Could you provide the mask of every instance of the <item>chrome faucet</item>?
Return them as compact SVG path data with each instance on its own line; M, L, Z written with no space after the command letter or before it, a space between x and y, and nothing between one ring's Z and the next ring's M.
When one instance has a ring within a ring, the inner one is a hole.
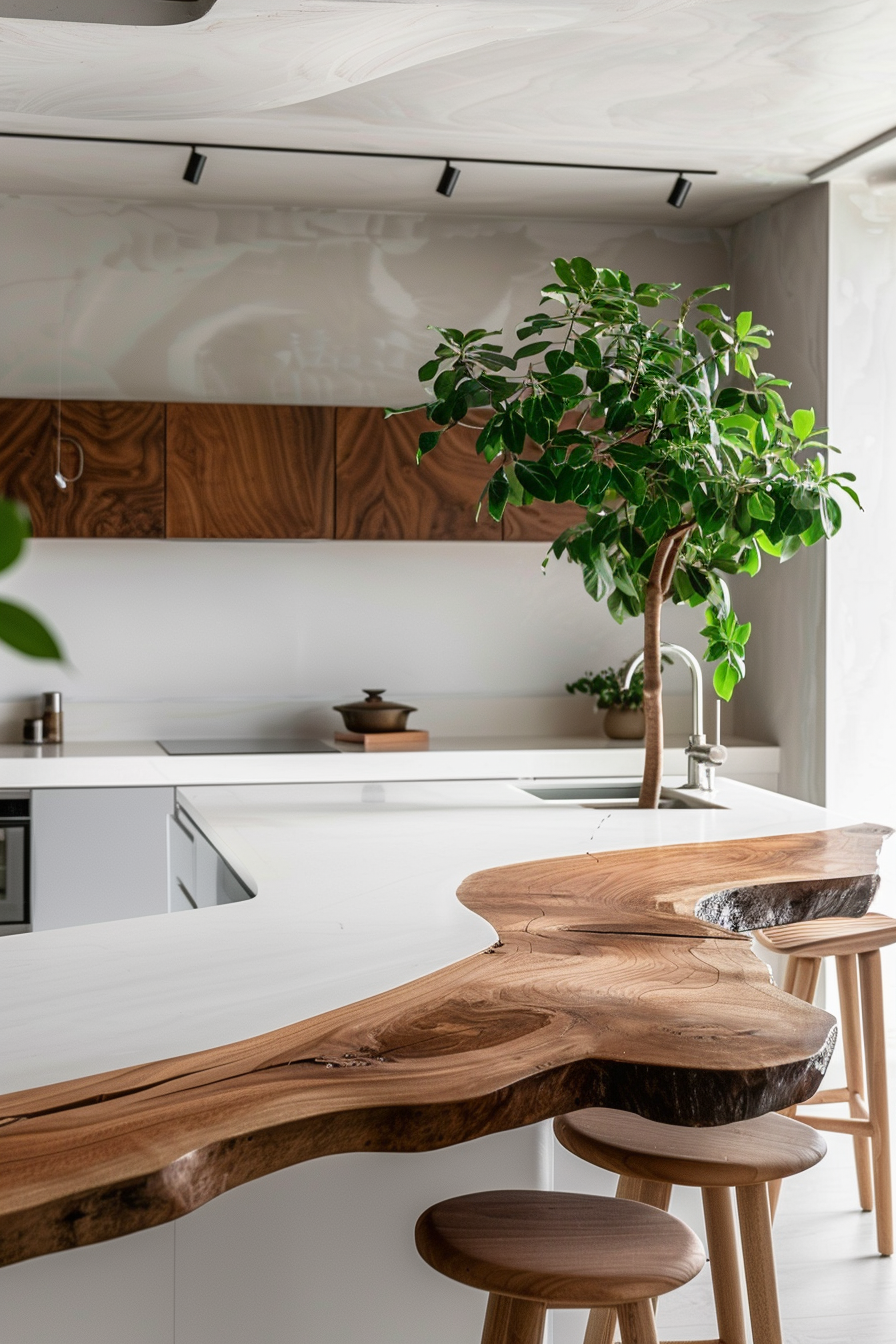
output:
M707 743L704 731L703 685L700 664L694 655L684 646L662 643L661 648L662 653L677 656L688 668L691 674L692 692L692 722L686 755L688 759L688 772L687 787L706 792L713 792L716 767L727 760L727 749L720 743ZM626 667L622 686L628 690L634 675L644 663L643 650L630 660Z

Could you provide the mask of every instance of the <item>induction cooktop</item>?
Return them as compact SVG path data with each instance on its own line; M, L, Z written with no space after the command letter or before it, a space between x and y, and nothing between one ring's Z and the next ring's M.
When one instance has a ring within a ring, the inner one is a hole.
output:
M335 753L337 748L317 739L271 739L249 738L238 739L159 740L158 744L167 754L176 755L280 754L307 753Z

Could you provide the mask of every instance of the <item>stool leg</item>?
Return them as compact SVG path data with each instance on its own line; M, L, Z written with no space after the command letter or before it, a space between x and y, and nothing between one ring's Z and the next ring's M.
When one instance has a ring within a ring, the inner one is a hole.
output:
M493 1293L489 1295L481 1344L542 1344L546 1315L546 1304L511 1298Z
M765 1184L737 1187L737 1199L753 1344L782 1344L782 1340L768 1196Z
M583 1344L613 1344L616 1324L616 1310L612 1307L595 1307L590 1311ZM648 1202L642 1200L642 1190L645 1184L653 1184L631 1176L619 1176L614 1197L640 1202Z
M667 1184L628 1176L619 1176L615 1197L649 1204L663 1211L668 1211L673 1186ZM616 1309L612 1307L591 1308L583 1344L613 1344L616 1321Z
M583 1344L613 1344L615 1336L616 1308L592 1308L590 1311Z
M844 1048L850 1116L860 1119L864 1113L859 1101L864 1095L865 1089L862 1056L862 1033L856 960L853 955L839 955L836 959L841 1015L841 1026ZM853 1135L853 1141L860 1207L867 1212L873 1209L873 1199L871 1156L869 1139L862 1135Z
M643 1300L639 1302L620 1305L617 1309L619 1320L622 1344L658 1344L654 1313L649 1301Z
M787 960L783 990L808 1003L813 1003L822 964L821 958L790 956ZM771 1218L774 1219L781 1192L782 1181L776 1180L768 1184L768 1196ZM794 1106L783 1110L781 1114L792 1118L798 1109Z
M792 988L788 991L803 1001L811 1004L814 998L818 983L822 963L820 957L797 957L791 959L795 964Z
M703 1187L702 1192L708 1252L719 1335L724 1344L746 1344L746 1336L737 1246L730 1189L726 1187Z
M892 1190L891 1184L889 1124L881 966L880 952L876 950L858 955L866 1067L868 1082L868 1108L872 1126L872 1158L878 1246L880 1253L888 1256L893 1254Z

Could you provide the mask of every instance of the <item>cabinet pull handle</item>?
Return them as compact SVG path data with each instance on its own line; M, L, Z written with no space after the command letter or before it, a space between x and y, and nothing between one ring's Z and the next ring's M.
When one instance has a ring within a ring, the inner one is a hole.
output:
M60 490L66 490L69 484L77 482L84 473L85 457L83 447L77 439L68 435L60 435L57 439L57 468L54 476L54 480ZM66 477L62 471L61 446L64 441L74 445L79 455L79 467L74 477Z
M177 885L183 895L190 905L194 910L198 909L198 905L180 878L177 878Z

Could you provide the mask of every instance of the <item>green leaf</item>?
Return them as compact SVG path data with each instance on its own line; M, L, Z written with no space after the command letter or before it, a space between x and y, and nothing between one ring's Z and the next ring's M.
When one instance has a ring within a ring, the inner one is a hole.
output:
M583 564L582 569L583 582L586 590L592 599L599 602L605 597L610 587L603 575L593 566Z
M545 364L551 375L563 375L575 364L575 358L572 352L565 350L552 349L545 357Z
M55 638L41 621L27 609L12 603L0 601L0 640L17 651L34 658L61 660L63 656L60 648Z
M556 484L554 474L548 465L542 461L533 462L523 461L518 461L515 467L517 478L524 489L538 499L546 501L554 501L556 492Z
M422 365L418 371L418 378L420 382L426 382L435 377L440 369L442 361L439 359L433 359Z
M800 535L789 535L784 538L781 546L780 557L782 563L790 559L801 549L802 541Z
M750 331L753 323L753 314L749 311L744 311L739 313L736 319L735 326L736 333L739 339L744 339Z
M501 521L510 493L510 485L502 468L493 475L489 482L488 491L488 510L491 517L497 522Z
M573 257L570 266L576 282L584 290L591 290L597 285L597 273L592 263L583 257Z
M768 554L774 557L780 557L782 548L781 543L772 542L762 530L756 533L755 539L760 548Z
M596 341L585 335L575 341L574 346L575 358L579 365L590 370L600 370L603 363L603 358L600 347Z
M549 348L551 343L548 341L541 341L525 345L516 351L513 357L514 361L519 361L520 359L529 358L540 353Z
M438 445L442 431L427 431L420 434L418 441L418 446L416 456L417 463L419 464L423 456L432 451Z
M8 568L18 559L25 541L30 535L31 531L28 513L20 504L10 499L0 498L0 570Z
M760 570L760 557L758 547L751 543L746 549L742 558L740 567L742 571L753 577Z
M724 701L730 701L733 691L741 678L736 669L729 662L721 662L715 669L713 677L713 684L716 694Z
M616 588L623 593L631 597L637 597L637 593L631 576L624 562L618 559L613 568L613 575Z
M801 409L794 411L792 418L792 425L794 431L802 443L811 433L814 427L815 421L815 412L811 409Z
M775 508L774 501L770 495L764 491L752 494L748 497L747 508L750 516L762 521L771 521L775 515Z

